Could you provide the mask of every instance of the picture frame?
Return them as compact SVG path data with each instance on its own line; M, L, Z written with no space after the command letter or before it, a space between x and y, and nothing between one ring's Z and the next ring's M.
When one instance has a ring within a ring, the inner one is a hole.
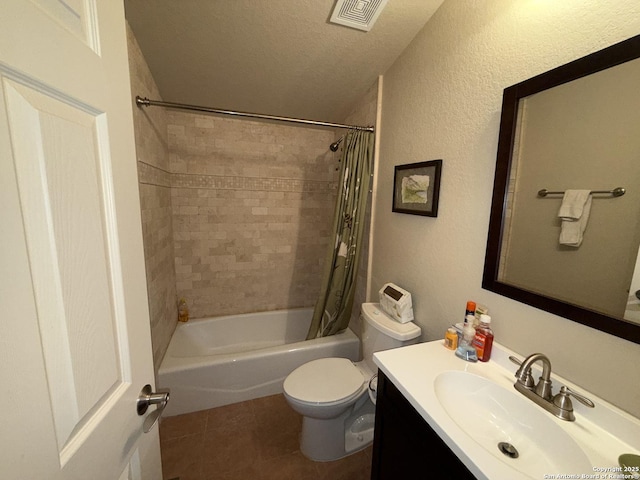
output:
M442 159L395 166L393 200L392 211L394 212L433 217L437 217L442 166Z

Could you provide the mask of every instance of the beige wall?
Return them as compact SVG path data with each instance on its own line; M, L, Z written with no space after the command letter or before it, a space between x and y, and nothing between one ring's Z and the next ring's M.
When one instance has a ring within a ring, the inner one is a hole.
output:
M513 206L508 261L502 281L619 318L624 315L640 239L640 190L634 186L640 185L640 137L637 133L640 122L640 60L636 60L529 97L521 103L522 116L520 141L514 148L518 153L520 165ZM550 195L545 198L537 197L536 192L542 188L554 191L573 189L609 190L619 186L627 188L627 194L616 199L610 195L594 195L583 242L579 248L559 245L561 223L557 216L563 195Z
M640 384L635 381L640 363L640 346L483 290L481 284L496 157L502 91L505 87L640 33L640 3L629 0L565 0L561 2L540 0L447 0L398 60L384 75L379 174L374 209L373 273L370 294L374 294L385 281L392 281L413 292L416 321L423 327L423 340L441 339L448 325L462 320L466 301L472 299L490 307L497 341L524 355L539 351L549 354L555 372L640 417ZM427 218L391 212L393 165L436 159L444 159L438 218Z
M134 108L134 128L138 166L144 248L154 363L156 373L177 323L176 296L173 244L173 230L171 212L171 201L166 116L164 109L143 109ZM160 94L132 31L127 24L130 75L133 95L159 99Z
M261 122L180 112L168 112L168 123L176 272L178 295L187 299L193 318L311 306L315 304L320 287L320 278L330 234L335 199L337 155L328 149L334 138L333 130Z

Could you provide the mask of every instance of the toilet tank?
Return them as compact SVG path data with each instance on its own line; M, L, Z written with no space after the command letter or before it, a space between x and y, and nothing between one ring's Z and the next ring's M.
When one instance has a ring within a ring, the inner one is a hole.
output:
M377 367L373 361L373 353L403 346L414 344L418 342L421 331L420 327L412 322L400 323L391 318L383 311L378 303L364 303L361 308L362 322L363 328L362 335L363 357L372 372L377 371Z

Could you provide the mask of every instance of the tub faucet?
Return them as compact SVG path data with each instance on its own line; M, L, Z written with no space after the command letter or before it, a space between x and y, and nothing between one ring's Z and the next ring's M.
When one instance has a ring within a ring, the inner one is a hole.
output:
M514 385L515 389L534 402L563 420L574 421L575 417L570 396L572 396L588 407L592 408L595 406L592 401L565 386L561 387L560 391L556 396L552 395L551 366L549 358L545 355L541 353L534 353L525 358L522 362L516 358L510 355L509 359L516 364L520 365L515 374L517 380ZM542 373L536 385L531 374L531 367L536 361L541 361L543 369Z

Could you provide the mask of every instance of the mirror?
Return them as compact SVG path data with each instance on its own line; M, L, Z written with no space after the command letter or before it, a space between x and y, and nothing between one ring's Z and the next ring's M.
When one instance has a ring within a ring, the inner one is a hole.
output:
M491 291L636 343L640 343L640 301L635 294L640 287L640 50L640 35L517 84L504 90L491 214L482 287ZM558 215L566 189L585 189L591 191L591 209L585 217L586 229L578 246L560 244L560 232L565 226ZM546 195L538 193L544 189L550 192ZM618 187L626 190L621 194Z

